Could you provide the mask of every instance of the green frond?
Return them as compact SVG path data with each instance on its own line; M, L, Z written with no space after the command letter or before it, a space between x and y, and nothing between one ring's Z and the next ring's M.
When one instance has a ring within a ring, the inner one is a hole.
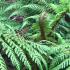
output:
M28 44L30 43L26 44L28 43L23 40L18 39L18 41L16 38L12 37L10 37L12 40L18 43L20 47L19 49L22 50L20 48L23 48L23 50L27 49L25 50L30 54L28 55L32 58L32 62L33 60L36 64L37 62L38 68L39 66L37 61L39 61L40 63L41 66L42 64L41 63L42 61L45 66L47 70L47 64L43 57L40 55L41 54L37 52L33 47ZM15 44L15 46L17 49L18 47L17 45L17 48ZM6 39L10 38L7 36L9 35L5 36L9 38ZM41 68L39 69L42 69L42 65ZM28 60L24 61L26 62ZM9 42L11 41L10 39ZM21 45L20 43L21 40ZM25 60L26 58L23 59ZM24 45L23 43L24 41ZM29 65L28 63L27 65ZM8 41L9 40L7 40L7 41ZM19 40L20 40L20 41L19 42ZM13 46L13 48L14 48L14 47ZM20 53L20 52L19 51L19 53ZM40 57L42 58L39 58ZM37 60L37 59L38 59L39 60Z
M66 67L66 70L70 70L70 65L67 69Z
M21 6L21 3L17 2L15 3L14 3L7 7L4 11L5 12L12 10L15 10L21 8L22 4Z
M15 55L15 54L12 48L10 47L8 47L10 46L1 39L3 49L5 52L7 56L8 54L8 56L11 60L13 65L15 66L17 70L21 70L20 67L20 63Z
M55 67L50 70L56 70L63 69L70 65L70 58L66 59L61 63Z
M50 65L50 69L52 70L56 70L63 69L69 66L70 64L70 60L69 62L70 56L70 52L69 51L70 47L68 46L65 47L65 49L62 45L60 48L62 49L59 49L59 52L55 54L54 52L55 56L53 57L51 58L53 58L51 64ZM69 45L69 44L68 43L68 45ZM65 46L65 45L64 44L64 46ZM67 49L67 47L68 47L68 48Z
M21 29L29 25L31 25L33 23L39 22L39 15L34 15L34 16L31 16L24 19L24 21L22 26ZM33 21L33 20L35 20ZM34 21L36 21L34 22ZM29 22L31 22L29 23Z
M3 58L0 53L0 70L7 70L7 67Z
M20 64L15 55L15 53L22 62L24 62L24 65L26 66L26 68L28 68L29 70L31 70L31 68L29 62L28 62L26 57L23 51L21 48L26 49L29 52L29 55L32 58L33 61L35 61L35 63L37 63L38 67L40 68L40 70L43 70L43 68L42 68L41 60L45 66L47 66L46 61L44 60L43 57L35 50L32 47L31 48L29 48L29 45L25 45L26 46L26 48L24 48L24 44L23 47L21 46L20 47L14 43L13 40L10 39L9 37L5 35L1 35L2 40L1 38L2 46L3 46L3 50L5 50L6 51L6 55L8 55L9 58L11 59L12 63L17 68L17 70L20 70ZM39 64L38 61L40 62ZM33 54L32 52L34 52ZM40 57L42 58L40 59ZM40 64L40 67L39 67ZM18 41L19 42L19 40ZM34 50L32 51L32 50ZM36 53L38 53L36 54ZM24 57L22 58L22 57ZM14 62L14 61L16 61ZM19 57L20 57L20 58ZM47 68L47 67L46 67Z
M16 43L12 42L14 41L10 39L8 35L7 37L5 34L3 35L4 39L8 45L12 48L17 56L20 60L21 61L22 61L27 69L31 70L31 67L29 62L28 61L23 49L19 47Z
M31 4L23 6L20 8L24 10L25 9L30 9L36 11L40 12L38 11L42 12L43 11L43 7L40 6L35 4Z
M69 21L70 17L70 1L68 0L18 0L13 2L11 1L9 2L5 0L0 0L0 70L8 70L7 68L8 66L6 62L5 63L5 58L3 56L4 54L9 58L11 62L13 67L15 67L15 70L70 70L70 25ZM43 39L41 39L41 34L45 34ZM22 22L17 22L20 21L20 19L23 15ZM44 32L41 31L43 30ZM32 69L35 68L37 69ZM42 28L44 29L41 29ZM27 33L24 33L25 32ZM43 40L44 39L46 40Z

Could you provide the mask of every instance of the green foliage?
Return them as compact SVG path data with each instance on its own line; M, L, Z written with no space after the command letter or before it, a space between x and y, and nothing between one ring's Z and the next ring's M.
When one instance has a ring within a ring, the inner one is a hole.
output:
M70 33L70 22L66 21L65 19L65 15L68 14L69 18L70 10L70 1L68 0L35 0L17 0L16 2L12 3L7 2L2 0L0 0L0 70L8 70L8 66L6 62L4 61L5 59L5 57L3 57L3 52L9 58L12 64L15 68L15 70L48 70L69 70L70 68L70 41L69 37ZM23 21L22 23L18 22L17 22L14 20L10 19L11 16L15 16L14 15L20 16L24 16ZM30 27L29 31L25 34L24 35L23 31L26 27ZM44 31L45 37L46 38L45 40L41 39L42 35L41 37L42 30ZM22 36L19 36L21 35L15 32L18 30L23 32ZM40 28L44 28L42 29ZM28 38L30 39L27 39Z
M0 46L4 49L1 51L5 51L5 53L8 57L8 59L9 57L12 63L16 68L16 70L21 70L22 68L21 67L21 63L25 65L26 69L31 70L31 64L29 63L32 61L36 63L38 66L40 70L44 70L43 69L42 65L44 65L46 70L48 69L47 65L49 61L48 61L50 58L51 57L52 62L50 63L49 70L51 69L52 70L56 70L63 69L69 66L69 58L70 60L69 56L70 52L69 53L70 45L69 47L70 42L65 44L66 45L62 44L64 45L55 45L58 47L49 47L44 45L40 45L30 41L26 40L23 38L23 40L20 36L16 36L15 32L13 35L12 32L9 31L11 31L8 27L7 30L8 28L7 32L5 29L6 29L5 25L2 25L1 23L2 28L0 32L2 32L0 35L0 41L2 46ZM28 52L27 56L28 55L27 57L26 55L27 51ZM52 56L53 54L54 56L55 57ZM31 59L31 61L29 60ZM46 57L48 58L45 58Z
M2 56L1 55L0 53L0 69L3 70L7 70L7 68L4 60Z

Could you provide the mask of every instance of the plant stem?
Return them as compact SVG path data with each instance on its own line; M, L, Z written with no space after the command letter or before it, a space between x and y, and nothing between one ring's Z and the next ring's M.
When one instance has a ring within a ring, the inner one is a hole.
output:
M39 23L41 35L41 40L46 40L45 31L44 27L45 29L45 20L47 13L45 12L43 12L40 17L39 19Z
M57 19L53 21L52 26L51 24L52 29L50 30L52 30L47 36L51 35L51 34L56 28L59 23L60 19L65 15L68 10L66 10L62 12L61 11L60 15L59 15L56 17Z

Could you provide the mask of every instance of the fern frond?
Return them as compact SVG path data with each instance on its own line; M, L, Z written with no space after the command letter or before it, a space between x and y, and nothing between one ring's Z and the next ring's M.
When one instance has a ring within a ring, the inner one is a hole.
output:
M70 70L70 65L67 69L66 67L66 70Z
M27 69L31 70L31 68L30 63L29 63L25 54L22 48L21 48L16 44L7 36L5 34L3 35L4 39L8 45L12 48L17 56L20 60L21 61L22 61Z
M41 54L32 47L34 45L29 46L31 45L24 40L20 39L15 36L12 36L8 35L4 37L8 37L7 40L9 37L13 40L12 41L16 42L19 46L21 48L22 48L28 52L30 57L32 58L32 62L33 60L36 64L37 63L37 64L39 68L39 63L41 65L40 68L42 70L42 66L41 61L43 63L46 68L46 70L47 70L48 66L47 68L47 64L45 60L42 56L43 55L39 55ZM40 63L36 62L39 61ZM23 43L24 41L24 45ZM15 38L14 39L14 37L15 37ZM10 39L10 41L11 41L11 40ZM20 45L20 43L21 43L21 44ZM20 50L21 50L21 49L20 48Z
M56 70L63 69L70 65L70 58L67 59L62 62L62 63L51 69L52 70Z
M23 25L22 25L21 29L29 25L31 25L33 23L39 22L39 15L34 15L34 16L31 16L24 19ZM33 20L34 20L34 21ZM32 22L33 21L33 22ZM35 21L35 22L34 22ZM29 23L30 22L30 23Z
M3 50L5 51L6 55L8 55L8 58L10 58L12 62L13 65L15 66L17 70L21 70L20 67L20 63L17 59L14 52L13 53L13 49L10 47L8 47L10 46L6 43L0 38L0 39L2 43Z
M15 10L21 8L21 6L22 4L18 2L12 4L3 11L6 12L10 10Z
M70 59L69 61L70 57L70 52L68 50L64 49L62 50L64 51L62 51L57 55L54 57L51 63L50 68L52 70L56 70L63 69L69 66L70 64Z
M7 70L7 67L3 58L0 53L0 70Z

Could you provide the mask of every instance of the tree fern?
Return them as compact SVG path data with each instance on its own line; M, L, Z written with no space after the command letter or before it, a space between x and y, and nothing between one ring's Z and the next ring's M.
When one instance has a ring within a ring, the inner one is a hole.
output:
M7 68L8 66L4 60L6 59L1 55L3 55L2 52L4 52L10 60L11 61L13 66L14 66L16 70L23 70L24 67L27 70L69 70L70 68L70 42L68 38L65 38L65 31L68 35L70 31L70 29L69 31L70 26L68 22L65 19L66 13L67 15L70 11L69 7L70 1L68 0L67 1L63 0L56 0L56 3L55 0L17 0L17 1L13 3L7 2L3 0L0 0L0 51L3 51L1 52L0 53L0 69L3 70L8 70ZM10 17L15 16L13 15L19 16L17 15L24 16L23 21L22 23L18 23L15 21L10 19ZM32 31L25 34L26 35L27 35L25 39L23 34L21 37L18 33L15 32L18 30L23 32L24 28L28 27L29 25L30 27L29 31ZM46 36L45 40L41 40L41 28L39 24L43 25L44 26L42 30L44 30L45 38ZM45 11L46 14L42 15ZM31 39L26 39L27 37ZM33 69L33 67L35 68L37 69Z

